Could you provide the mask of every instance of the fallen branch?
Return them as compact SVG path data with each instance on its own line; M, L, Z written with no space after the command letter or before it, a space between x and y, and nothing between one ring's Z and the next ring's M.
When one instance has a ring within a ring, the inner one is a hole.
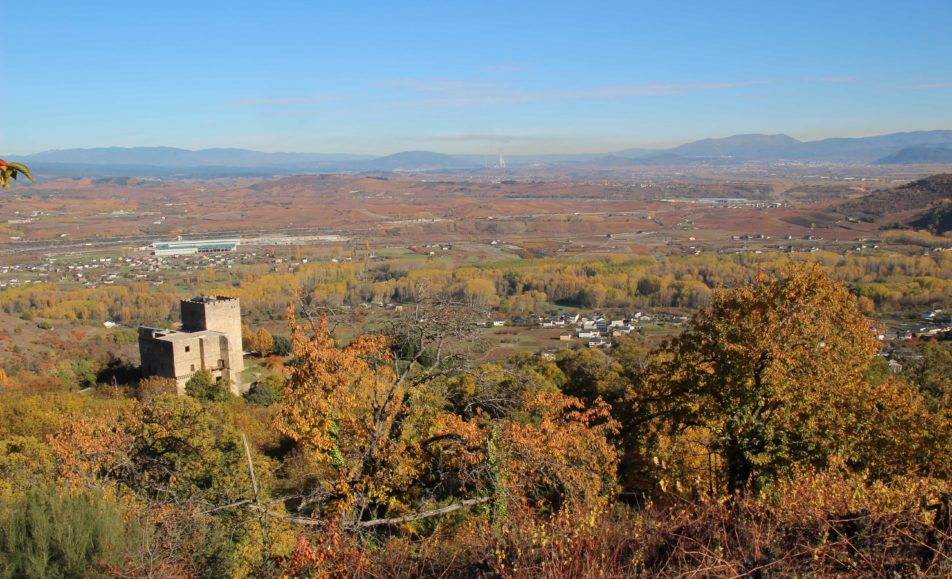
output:
M436 509L431 510L398 517L356 522L354 526L360 528L365 528L386 525L393 525L405 523L450 513L465 507L473 506L486 503L490 501L490 497L482 497L480 498L468 499L460 502Z
M231 509L253 502L249 499L245 499L236 502L225 505L220 506L207 510L201 512L201 514L210 514L218 511Z
M247 505L250 509L258 511L269 517L276 518L290 523L314 526L324 524L324 521L318 519L297 517L281 514L261 506L253 504Z
M398 517L357 522L347 526L354 528L368 528L378 526L400 524L447 514L466 507L484 504L490 501L491 497L482 497L466 500L439 508ZM311 518L297 517L276 512L249 500L244 500L205 511L207 513L243 506L261 513L266 516L282 520L290 523L313 526L325 524L326 521Z

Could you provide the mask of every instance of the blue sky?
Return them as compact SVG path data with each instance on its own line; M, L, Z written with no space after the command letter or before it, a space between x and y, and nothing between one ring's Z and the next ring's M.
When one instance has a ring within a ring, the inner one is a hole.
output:
M460 153L558 153L666 146L700 138L752 132L790 134L801 139L877 134L903 130L952 129L952 2L945 0L750 2L682 0L469 2L171 1L0 2L4 17L0 54L6 73L0 93L4 122L0 130L0 152L25 154L56 148L115 146L243 147L269 151L345 152L379 154L415 149Z

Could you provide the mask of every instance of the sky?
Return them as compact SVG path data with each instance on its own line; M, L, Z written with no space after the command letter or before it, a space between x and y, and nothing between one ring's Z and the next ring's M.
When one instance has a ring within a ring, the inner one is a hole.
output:
M26 154L52 149L112 146L240 147L266 151L383 154L406 150L493 154L607 152L632 147L665 147L701 138L747 133L784 133L806 140L835 136L861 136L909 130L952 129L952 1L806 0L795 2L709 0L545 1L290 1L193 0L189 2L0 0L4 17L0 40L0 58L5 74L0 90L0 152Z

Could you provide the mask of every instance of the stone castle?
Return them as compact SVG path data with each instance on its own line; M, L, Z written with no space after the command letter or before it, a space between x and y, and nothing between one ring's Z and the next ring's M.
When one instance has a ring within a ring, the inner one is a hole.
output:
M247 386L242 384L240 375L244 367L243 360L240 305L238 298L201 296L181 301L182 331L139 326L139 347L143 377L158 376L175 379L179 393L184 393L185 383L199 370L209 370L216 380L228 380L233 393L240 394L247 390Z

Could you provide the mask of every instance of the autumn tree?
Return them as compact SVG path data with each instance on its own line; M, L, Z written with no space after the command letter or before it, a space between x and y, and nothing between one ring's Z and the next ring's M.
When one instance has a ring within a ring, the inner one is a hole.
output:
M260 356L265 357L271 354L274 349L274 339L270 332L264 328L259 328L256 333L256 338L257 350Z
M578 301L581 306L587 308L597 308L604 305L607 295L607 289L603 284L587 284L578 294Z
M246 350L254 350L255 341L256 337L255 333L246 323L242 323L241 326L242 343L242 347Z
M468 303L475 306L487 306L498 302L498 298L495 284L491 279L477 278L467 279L463 287L462 292L464 300Z
M788 465L803 461L818 463L849 459L851 416L846 410L865 392L863 377L877 347L868 321L859 313L854 296L815 267L804 266L776 276L762 275L752 284L717 293L710 307L697 314L683 334L664 345L651 368L632 392L632 402L641 416L665 415L670 435L683 437L685 445L693 432L695 442L706 446L723 460L727 490L732 493L764 482Z
M329 331L326 316L311 321L306 329L299 326L292 310L288 314L296 362L290 367L277 420L278 429L297 443L321 480L318 487L307 492L305 502L319 506L311 514L337 521L346 528L355 529L409 522L488 502L496 516L503 516L509 503L544 505L553 512L561 508L594 509L610 496L614 488L615 453L606 436L616 427L602 401L587 407L579 399L561 394L540 370L490 367L469 368L457 338L473 331L473 319L450 304L431 303L413 313L414 323L391 336L361 336L345 346L338 345Z
M407 468L399 469L395 463L406 456L407 449L402 441L391 436L396 417L402 410L405 392L394 386L395 380L389 368L390 354L383 336L362 336L340 349L327 329L327 318L323 316L306 330L297 325L293 310L289 308L289 323L294 354L298 359L287 375L284 398L277 420L277 428L300 445L309 459L317 463L326 477L320 488L312 490L316 497L331 495L338 515L353 523L376 499L385 501L389 489L401 483L401 478L407 476Z
M148 402L158 396L165 394L176 394L178 391L176 381L171 378L156 376L151 376L141 379L138 383L135 390L135 397L142 402Z
M52 454L48 446L35 436L14 435L0 438L0 501L13 496L21 496L30 489L43 484L51 479L54 466Z
M567 350L561 353L555 363L565 375L565 383L561 390L586 401L593 401L600 397L615 406L624 398L629 384L623 377L624 371L622 366L613 356L609 356L603 350L586 348L578 351Z
M325 514L340 517L347 525L354 525L371 516L411 510L418 505L409 503L407 493L421 475L428 452L420 448L428 432L441 429L438 401L430 401L424 386L430 378L457 365L464 358L460 348L461 337L473 333L475 313L450 302L423 299L392 321L386 335L362 335L343 347L332 336L326 311L315 319L308 318L304 326L298 325L293 307L288 310L293 354L296 359L287 373L277 424L279 430L296 441L326 477L311 502L324 503ZM419 295L425 295L424 288L418 288Z
M66 479L83 486L105 486L117 483L150 496L172 498L180 500L201 498L211 503L241 497L249 487L241 443L236 432L215 420L196 399L184 396L160 395L144 404L126 407L113 417L84 417L64 425L50 440L60 473Z
M141 516L149 530L141 537L145 542L132 561L125 561L122 570L136 576L196 576L213 569L218 573L231 576L241 545L255 542L261 531L260 516L241 506L257 504L254 499L268 497L268 474L272 468L267 459L252 453L250 459L258 473L256 494L249 473L249 458L238 433L213 415L206 406L191 397L174 395L159 395L144 404L133 403L119 408L111 416L84 416L67 422L48 439L54 458L59 482L68 490L98 489L109 496L119 497L127 517ZM133 563L139 568L132 573Z
M536 356L515 356L504 366L489 364L476 367L471 372L455 373L437 381L436 389L444 393L449 411L444 420L454 426L432 450L443 464L461 461L454 476L442 476L455 484L468 484L491 496L494 511L505 505L533 505L550 514L565 508L579 516L586 516L603 507L615 491L617 454L611 441L617 433L618 424L611 415L609 405L598 396L587 404L578 398L560 392L566 378L555 365Z
M936 412L943 413L952 421L952 347L949 343L927 342L915 346L918 357L910 359L902 370L912 383L916 385L924 396L928 405Z

